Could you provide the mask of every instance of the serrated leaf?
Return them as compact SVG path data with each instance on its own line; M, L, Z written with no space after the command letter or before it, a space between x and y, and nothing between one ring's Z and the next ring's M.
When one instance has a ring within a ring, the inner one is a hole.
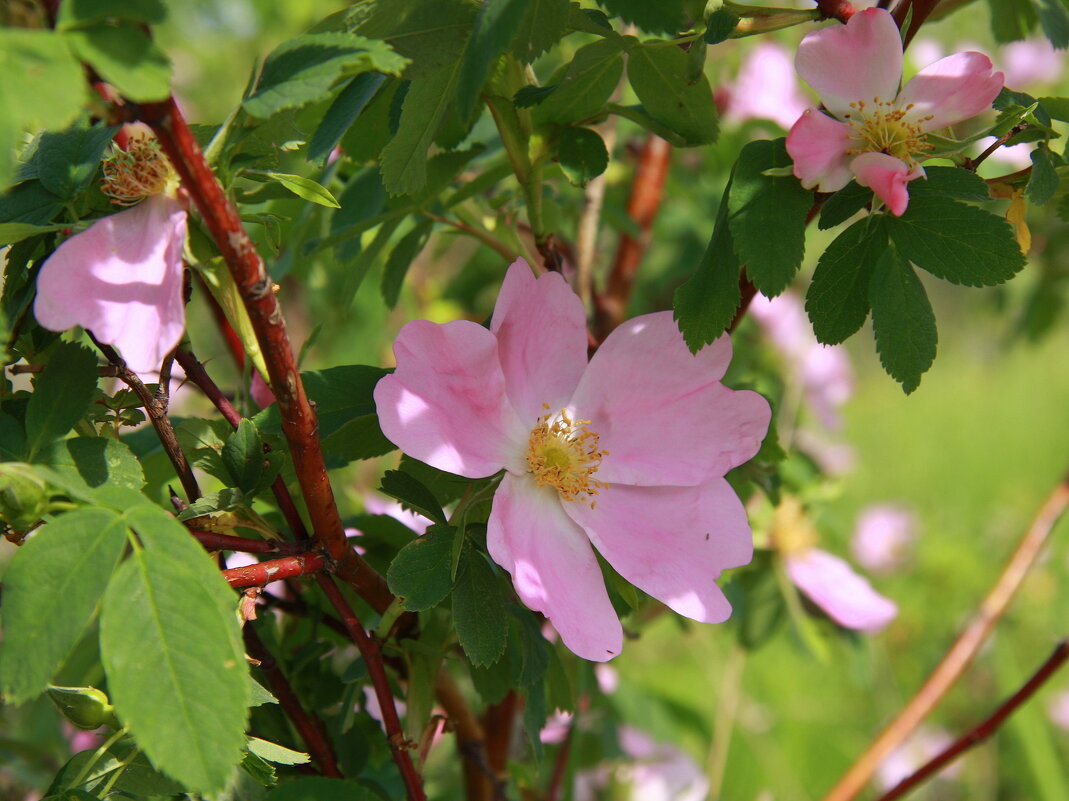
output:
M740 18L727 8L721 7L708 16L706 22L706 29L703 38L707 44L714 45L726 40L739 24Z
M43 473L50 481L73 495L89 499L95 497L92 492L100 488L113 488L120 487L138 491L145 485L145 479L141 463L125 443L106 437L77 437L54 443L40 451L38 458Z
M973 286L997 285L1010 279L1024 266L1025 258L1018 245L1012 228L1004 219L981 209L935 195L912 197L905 213L900 217L886 215L886 226L891 239L903 257L931 273L952 283Z
M265 458L262 439L253 422L247 419L242 419L237 428L227 439L220 452L221 458L234 484L245 493L252 495L264 486Z
M389 470L384 474L380 488L381 492L399 501L406 507L411 509L440 524L445 524L446 520L443 510L431 491L418 480L408 473L397 470Z
M425 246L432 230L433 222L429 219L419 219L413 227L396 244L387 258L380 287L383 299L387 307L392 309L397 303L409 267Z
M875 339L881 363L889 375L901 384L905 393L909 394L918 387L923 373L931 366L936 354L937 338L935 318L923 286L911 267L892 247L887 249L877 261L871 280L869 291Z
M654 118L680 135L688 146L712 143L718 136L718 120L712 93L708 80L702 75L694 83L688 82L689 64L687 54L678 48L642 44L630 49L628 61L628 77L631 85L646 111Z
M532 111L538 121L565 124L580 122L597 115L603 108L616 87L623 70L622 39L617 38L600 40L581 47L574 55L556 89Z
M460 58L472 28L477 5L463 0L391 0L391 2L373 4L367 16L360 16L355 32L369 38L385 40L399 53L411 60L404 77L411 80L432 75L447 68Z
M1059 186L1059 177L1053 164L1049 150L1042 146L1033 150L1030 154L1032 169L1025 192L1030 203L1037 206L1044 205L1052 199Z
M691 352L695 353L718 338L730 325L741 302L739 281L741 266L735 252L730 230L727 221L729 195L731 183L730 178L723 195L712 235L694 275L676 290L673 301L674 317Z
M911 182L909 186L910 197L935 193L962 200L981 202L991 200L986 181L974 172L957 167L941 166L927 166L926 171L926 178Z
M177 522L156 506L139 506L125 515L143 543L114 574L103 599L100 626L100 649L112 699L119 716L135 737L138 745L159 769L183 783L187 791L211 794L224 788L232 768L241 761L249 697L248 674L234 608L234 596L210 558Z
M125 528L116 514L101 508L86 508L70 512L45 525L16 552L5 572L3 606L4 639L0 643L0 686L10 702L19 704L41 693L79 639L90 621L126 544Z
M60 198L71 198L85 187L95 174L105 150L118 128L113 126L93 126L78 125L61 132L45 133L41 136L33 161L37 168L37 174L42 186Z
M812 194L793 177L771 177L764 174L765 170L789 165L791 161L785 150L785 140L781 138L773 141L754 141L746 145L739 155L728 197L728 221L738 258L745 266L747 274L763 295L774 297L790 285L804 257L806 217L812 205Z
M867 317L869 310L869 282L875 263L887 247L887 237L882 215L876 215L857 221L834 240L820 257L806 296L806 309L818 341L828 345L841 343L859 329Z
M25 420L28 448L31 456L67 433L86 413L98 380L96 357L88 350L75 343L62 343L55 351L42 373L37 378L34 391L27 406Z
M330 435L322 439L324 454L329 458L347 462L369 459L383 455L396 449L395 445L387 439L381 430L377 415L370 414L357 417L343 424Z
M1062 49L1069 47L1069 12L1063 0L1032 0L1042 29L1045 34L1055 48Z
M247 743L248 750L263 760L277 764L288 765L305 764L310 762L310 757L307 753L296 751L256 737L249 737Z
M33 236L58 230L69 227L67 224L41 225L19 222L0 223L0 246L16 243Z
M583 186L590 180L602 174L608 166L609 155L602 137L593 129L568 126L562 130L557 141L557 157L562 171L567 179L574 185Z
M462 61L457 92L458 111L461 117L467 117L475 108L479 93L489 74L491 63L504 50L518 30L525 17L528 0L483 0L478 9L471 35L468 40Z
M1069 122L1069 98L1065 97L1052 97L1046 96L1040 98L1040 104L1047 112L1050 117L1065 122Z
M46 798L65 798L52 794L77 792L71 785L78 779L77 787L83 787L94 792L109 792L108 798L132 797L136 798L169 797L183 793L183 787L154 769L142 753L132 753L132 745L128 739L119 742L98 758L95 749L86 750L74 755L55 777L46 794Z
M57 30L80 27L87 27L107 22L122 21L150 25L162 23L166 19L167 11L162 0L65 0L60 7L56 25Z
M334 149L348 130L354 123L386 80L386 76L375 71L358 75L337 95L320 122L308 144L307 161L325 164Z
M484 555L469 546L463 552L459 577L452 596L452 605L455 625L460 643L469 661L475 666L488 666L498 661L504 653L508 638L508 619L505 602L500 591L500 581Z
M448 595L453 586L451 571L452 546L456 530L453 526L434 525L430 527L425 534L404 546L390 564L387 574L387 582L392 593L403 601L404 608L411 611L423 611L434 607Z
M835 193L822 204L818 225L819 230L827 230L847 221L852 216L863 209L872 200L873 194L871 189L859 185L855 181L851 181L847 186Z
M138 102L165 100L170 94L171 65L168 57L141 29L131 24L101 25L88 28L70 30L64 34L76 54L93 67L102 78L113 85L125 98Z
M309 33L284 42L267 57L256 89L242 104L245 111L255 117L266 118L279 111L325 100L341 80L364 72L375 71L390 75L399 75L409 62L385 42L344 33Z
M289 191L301 198L328 208L340 208L340 204L326 188L311 179L298 175L273 172L265 172L264 175L277 181Z
M1018 0L988 0L990 25L995 41L1001 44L1012 42L1027 37L1037 21L1036 13L1032 3L1019 2Z
M511 46L512 53L523 63L529 64L561 39L567 30L570 7L570 0L529 0L525 14L519 25Z
M632 23L649 32L675 33L681 30L684 23L684 0L658 0L654 3L647 0L598 0L599 4L612 16L618 16L626 22Z

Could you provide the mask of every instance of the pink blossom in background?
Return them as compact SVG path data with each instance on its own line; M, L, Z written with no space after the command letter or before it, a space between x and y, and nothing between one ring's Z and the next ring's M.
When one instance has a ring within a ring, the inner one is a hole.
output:
M794 162L794 173L805 187L831 193L846 186L853 177L861 185L871 188L895 215L903 214L908 204L907 183L925 175L920 163L927 153L925 134L973 117L988 108L1003 85L1003 73L994 72L989 57L977 52L957 53L924 68L899 92L904 57L898 28L888 11L874 7L854 14L845 25L829 26L806 36L799 46L795 62L799 75L817 92L828 113L810 107L795 123L788 134L786 147Z
M755 392L730 390L720 383L732 355L727 335L692 356L668 311L634 318L614 330L587 364L586 316L581 301L556 272L536 278L520 259L509 268L488 330L467 320L440 325L420 320L407 323L394 342L397 370L380 381L374 392L382 432L405 452L440 469L474 479L505 471L494 498L487 536L489 555L511 574L517 594L528 607L546 615L573 653L594 661L607 661L622 649L622 629L608 596L592 545L623 577L681 614L703 622L721 622L730 615L730 606L715 582L723 570L748 563L752 555L752 537L743 506L723 475L756 454L771 418L768 402Z
M884 791L890 790L952 744L953 739L944 731L926 726L922 726L907 740L891 752L878 767L875 780ZM952 777L960 771L961 763L957 762L947 766L936 776L946 778Z
M909 560L916 538L916 518L908 509L892 504L880 504L867 507L859 516L851 545L854 558L862 567L874 572L891 572L901 567Z
M1043 86L1049 86L1058 82L1064 70L1065 64L1065 51L1058 52L1047 38L1014 41L1003 46L998 61L1005 74L1005 85L1013 89L1027 91Z
M723 106L723 116L727 120L739 123L751 120L768 120L776 123L785 130L789 129L810 104L799 88L791 54L787 49L769 40L763 40L749 51L742 62L735 81L722 85L724 92L718 96Z
M704 801L709 791L709 781L696 761L686 753L672 745L656 743L646 734L629 726L622 726L619 732L619 739L622 750L632 759L616 772L620 779L630 784L629 798L633 801Z
M1069 690L1063 690L1050 698L1047 707L1047 714L1054 723L1065 731L1069 731Z
M377 493L366 493L363 497L365 510L371 514L389 516L400 522L413 531L418 535L423 535L432 523L429 519L419 514L406 509L397 501L383 496Z
M250 384L250 394L253 400L261 410L266 408L276 401L275 395L265 380L264 380L257 369L253 368Z

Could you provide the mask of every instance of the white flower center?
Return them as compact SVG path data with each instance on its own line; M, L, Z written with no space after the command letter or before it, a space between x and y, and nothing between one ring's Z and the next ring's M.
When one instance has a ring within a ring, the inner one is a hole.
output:
M921 156L934 148L926 142L923 123L932 120L931 116L916 118L910 116L908 112L913 108L913 103L901 109L893 102L885 102L875 97L871 102L857 101L851 103L852 112L844 114L844 120L851 126L860 142L859 146L847 152L854 155L869 152L881 152L899 159L912 166L916 163L915 156Z
M531 432L526 457L529 470L537 485L554 487L563 500L587 503L594 509L596 502L593 497L610 485L594 477L608 452L599 447L599 435L588 429L589 420L572 420L567 411L563 409L557 413L548 413L541 417ZM546 410L550 408L548 404L542 404Z

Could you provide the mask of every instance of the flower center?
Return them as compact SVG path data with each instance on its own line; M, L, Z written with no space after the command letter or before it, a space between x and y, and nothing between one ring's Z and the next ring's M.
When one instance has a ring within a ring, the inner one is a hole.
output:
M118 150L103 163L104 176L102 192L112 198L113 203L124 206L133 205L144 198L162 193L175 177L174 171L156 140L145 136L137 136L130 139L126 150Z
M871 103L856 101L850 104L854 112L843 115L846 121L853 128L855 135L861 142L860 146L847 151L854 155L868 152L881 152L897 158L911 165L915 163L914 156L921 155L933 149L932 145L925 141L923 124L933 117L912 118L907 114L913 107L913 103L901 109L892 102L885 102L875 98Z
M556 414L548 413L541 417L531 433L526 458L529 469L537 485L554 487L563 500L588 503L593 510L597 502L592 498L610 485L594 478L607 451L599 448L599 435L588 429L589 420L572 420L567 411L563 409ZM546 410L550 408L548 404L542 404Z
M774 513L771 529L772 540L775 548L784 555L802 552L815 546L818 540L817 530L807 516L800 502L792 496L785 496Z

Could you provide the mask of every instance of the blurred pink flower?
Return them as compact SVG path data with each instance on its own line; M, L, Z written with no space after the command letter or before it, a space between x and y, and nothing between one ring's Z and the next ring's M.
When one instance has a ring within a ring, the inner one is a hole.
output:
M875 779L885 792L894 787L952 744L953 740L946 732L923 725L907 740L891 752L878 767ZM961 763L957 762L947 766L937 775L945 778L954 776L960 771Z
M406 509L398 502L375 493L366 493L363 497L365 510L371 514L389 516L400 522L419 535L423 535L432 523L429 519L419 514Z
M669 312L640 316L622 324L606 339L588 365L585 309L558 273L535 277L520 259L508 269L489 329L465 320L440 325L420 320L409 322L395 340L396 372L381 379L374 393L382 431L405 452L440 469L475 479L505 471L494 498L486 539L491 557L511 574L516 591L526 605L548 617L572 652L594 661L607 661L622 650L622 628L609 599L592 545L624 578L685 616L705 622L721 622L730 615L730 606L715 582L722 570L748 563L752 555L751 533L743 506L723 475L755 454L770 422L769 403L755 392L729 390L719 382L731 358L730 338L724 336L695 355L690 354Z
M630 784L629 798L635 801L704 801L709 791L709 783L704 773L694 759L683 751L671 745L656 743L645 734L629 726L622 726L619 732L619 740L622 749L633 761L623 766L617 773L618 777Z
M956 53L921 70L899 93L904 57L898 28L888 11L875 8L855 13L844 26L831 26L806 36L799 46L795 62L799 74L819 95L829 114L810 107L795 123L788 134L786 147L794 162L794 172L804 187L830 193L846 186L852 178L872 190L896 216L903 214L908 204L907 182L925 175L920 163L929 149L925 139L926 133L969 119L989 107L1003 85L1003 74L994 72L989 57L977 52Z
M799 88L791 55L785 48L769 40L763 40L749 51L743 60L735 81L722 85L721 101L724 106L724 119L740 123L750 120L768 120L776 123L785 130L789 129L810 104Z
M1065 65L1065 53L1056 50L1047 38L1022 40L1009 43L1002 47L999 61L1005 75L1005 85L1016 90L1028 90L1041 86L1048 86L1057 82L1061 76Z
M129 150L119 152L105 164L105 191L121 205L137 205L94 222L89 228L69 238L46 260L38 276L34 314L41 326L60 332L77 325L90 330L99 341L116 346L131 369L141 374L159 370L163 358L178 345L185 328L182 255L186 234L186 214L173 193L171 168L154 141L140 135L129 138Z
M1069 690L1062 690L1051 698L1048 703L1047 708L1048 715L1055 724L1064 730L1069 731Z
M857 562L863 567L874 572L890 572L899 568L908 561L916 536L916 518L908 509L892 504L880 504L867 507L859 516L852 541L852 553Z

